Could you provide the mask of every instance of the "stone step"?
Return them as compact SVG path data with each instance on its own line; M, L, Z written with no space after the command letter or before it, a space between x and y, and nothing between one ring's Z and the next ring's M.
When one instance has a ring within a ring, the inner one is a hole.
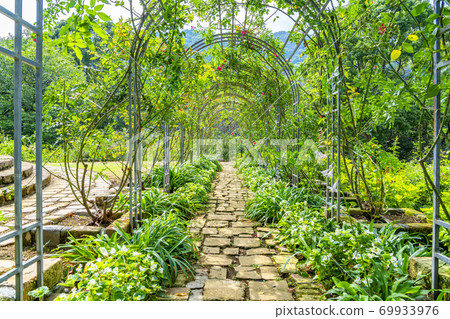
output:
M7 156L0 156L0 171L1 171L5 170L13 166L14 162L14 161L13 157Z
M50 288L54 287L63 277L63 263L61 259L57 258L43 258L44 271L43 269L44 277L44 285ZM28 301L34 300L30 295L29 297L27 293L37 288L37 268L36 263L23 271L23 300ZM15 299L15 276L11 277L0 285L0 301L11 300Z
M36 176L33 172L34 168L35 167L31 166L32 174L22 180L22 197L34 194L36 191ZM10 203L14 200L14 192L13 187L9 186L10 187L0 187L0 206ZM51 174L44 169L43 172L43 188L49 185L51 181Z
M15 168L11 167L10 168L0 171L0 187L5 187L14 183L14 169ZM24 179L28 177L32 174L34 170L34 166L30 163L22 162L22 178Z

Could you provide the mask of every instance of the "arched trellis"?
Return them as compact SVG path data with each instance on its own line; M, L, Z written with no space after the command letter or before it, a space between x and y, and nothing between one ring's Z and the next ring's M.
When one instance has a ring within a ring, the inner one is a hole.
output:
M150 7L144 6L144 12L140 15L138 19L135 19L132 6L130 9L135 36L132 42L128 71L128 86L129 106L128 110L129 116L129 138L130 142L129 146L130 152L130 180L129 184L130 192L130 216L132 228L135 224L135 222L141 218L141 205L140 201L142 188L140 179L141 171L140 155L141 135L142 127L140 127L140 102L141 84L138 80L142 71L139 65L139 60L144 56L149 40L149 35L154 34L155 30L154 25L161 23L164 19L164 13L165 9L162 1L157 1ZM38 22L42 22L42 0L38 0ZM16 24L24 23L25 26L29 26L20 17L16 19ZM42 32L35 32L37 35L37 42L42 41ZM293 99L298 103L298 89ZM229 35L221 33L221 40L225 39ZM21 6L22 0L16 0L16 6ZM277 62L282 64L287 61L281 58ZM266 7L271 7L281 12L284 12L273 6L266 5ZM324 11L329 1L328 1L320 11ZM262 50L263 47L256 43L257 48ZM16 211L16 215L21 212L19 206ZM232 32L230 38L234 40L235 36ZM255 43L258 42L257 38L250 40ZM41 72L41 66L34 64ZM37 94L38 98L42 101L42 97ZM147 34L147 38L143 37L142 34ZM134 23L139 20L139 24ZM305 38L309 30L304 35ZM41 154L37 154L38 159ZM42 248L42 243L38 246ZM38 119L35 123L39 124ZM42 190L41 186L38 193ZM284 67L283 70L289 70ZM21 59L26 62L25 58ZM287 44L287 40L283 47ZM20 56L16 59L20 60ZM38 148L37 153L40 153ZM20 147L18 151L20 154Z
M267 52L275 57L274 61L281 69L291 84L293 100L293 116L297 119L294 123L294 126L298 125L298 111L299 92L297 82L292 78L294 74L286 58L277 50L266 42L258 38L248 34L240 34L234 32L234 24L235 20L233 7L233 24L231 28L231 33L224 33L222 26L222 16L221 5L219 2L220 28L220 34L216 34L211 37L199 41L190 47L185 54L187 59L191 58L197 52L212 45L220 43L223 48L224 41L233 45L237 42L250 44L258 50L262 52ZM339 80L341 77L341 70L338 66L331 74L331 78L337 76L336 89L331 92L331 105L336 104L336 108L332 107L329 113L337 115L326 118L334 121L330 128L337 128L337 132L333 131L327 137L331 137L331 141L332 157L329 153L327 158L328 170L332 169L333 175L332 184L327 177L327 184L326 188L327 196L327 207L331 208L332 215L338 220L340 219L340 183L339 178L340 166L340 97ZM312 6L312 10L316 13L313 16L317 19L327 17L323 14L331 0L326 1L323 5L319 6L312 0L308 1ZM293 54L297 51L302 41L308 37L310 32L316 32L313 27L306 23L307 27ZM293 177L292 184L298 186L298 167L294 164L293 171ZM289 18L294 22L293 31L302 15L301 11L297 21L284 11L277 9ZM298 139L300 132L300 128L295 126L293 130L293 138ZM338 46L335 41L330 46L336 49L336 57L339 53ZM134 208L139 209L139 204L136 206L130 205L130 217L133 215L131 211ZM298 146L296 143L292 150L298 153ZM283 49L289 41L290 35L283 44ZM130 127L136 129L137 125L130 123ZM266 7L276 8L272 6L266 4L262 5ZM331 194L331 202L328 201L328 194ZM130 72L131 76L136 76L136 72ZM139 89L135 87L136 95L138 95ZM140 55L136 54L135 57L142 57L142 50ZM240 3L233 5L252 5ZM334 152L335 148L337 155L335 160ZM334 194L336 194L336 204L334 201ZM334 175L338 176L334 183ZM242 26L246 27L246 20ZM129 185L134 185L131 181ZM337 165L333 164L336 160ZM330 27L330 33L333 33ZM333 169L336 165L336 171ZM324 39L328 42L328 38ZM144 44L141 48L145 48ZM134 132L134 135L139 135Z
M438 198L440 174L439 168L440 154L440 144L438 139L440 126L440 120L441 98L439 94L434 98L434 135L436 142L434 149L434 179L436 186L433 201L433 265L432 280L433 288L438 288L438 280L439 260L450 263L449 258L439 253L439 230L441 226L450 230L450 225L441 220L439 214L439 198ZM135 123L134 116L138 116L139 109L134 107L138 104L139 94L139 85L137 81L133 81L139 72L139 68L134 68L130 67L130 79L129 86L131 91L130 98L130 132L139 133L140 128ZM440 70L443 66L440 60L440 36L448 30L442 28L442 22L440 15L444 5L442 1L434 0L434 11L438 17L435 21L441 32L437 33L435 45L434 74L434 81L437 86L440 82ZM339 81L341 76L337 67L337 74L332 73L330 77L330 82L337 78L335 87L331 89L329 94L331 109L328 113L328 119L332 118L334 113L336 122L329 120L328 122L340 124L339 108L334 108L335 103L339 106L340 98ZM151 28L152 23L160 22L163 18L161 14L163 10L157 2L151 10L146 9L145 14L148 17L151 11L155 11L155 18L143 25L143 29L147 29ZM20 15L21 12L16 10L14 14L7 12L7 16L12 17L15 21L17 31L17 25L22 25L29 27L22 19ZM3 50L0 50L2 54L13 55L17 62L27 62L25 58L21 57L20 53L12 54ZM6 273L11 275L21 276L21 271L26 265L22 264L18 269L14 270L14 274ZM313 6L316 11L320 15L325 9L326 5L320 10L315 2L309 1ZM17 248L17 241L20 245L20 240L17 231L22 228L16 222L15 235ZM16 204L16 221L21 215L21 209L20 204ZM137 53L130 61L130 65L143 56ZM38 62L35 63L29 62L39 70L42 71L42 66ZM38 21L41 21L42 15L42 5L38 11ZM38 46L41 39L42 33L36 33ZM136 148L130 144L131 155L137 152ZM16 8L21 8L22 0L16 0ZM136 164L137 158L132 155L132 166ZM337 186L338 201L337 206L339 210L339 182ZM17 90L15 96L20 96L20 90L17 85ZM0 6L1 13L6 14L4 8ZM136 183L130 183L130 188L135 187ZM20 145L20 141L15 137L15 142ZM42 3L42 0L37 0L38 6ZM144 48L146 44L142 43L138 45ZM17 157L20 158L20 149L19 147ZM337 145L339 145L339 135L337 135ZM308 32L313 29L308 29L304 36L306 37ZM4 275L0 278L0 282L4 280ZM42 97L37 94L37 96L42 102ZM36 119L36 124L39 124L39 119ZM42 248L42 242L37 246ZM39 149L37 149L37 157L39 154ZM5 240L2 236L0 241ZM20 295L17 299L23 298ZM134 196L130 196L131 201Z
M298 119L298 111L299 91L297 82L294 79L294 73L288 61L281 52L265 41L248 34L228 33L223 33L221 29L220 34L213 35L209 40L201 39L190 47L188 56L192 56L202 50L216 44L221 44L222 48L224 42L231 43L240 42L238 43L250 45L260 51L266 53L270 54L275 57L274 61L281 69L281 70L289 81L292 94L292 110L294 119ZM298 176L298 169L295 164L293 167L293 178L292 183L294 187L298 186L299 177ZM281 119L279 106L277 109L277 137L279 137ZM293 129L293 140L298 139L299 135L299 127ZM295 152L299 151L297 145L294 145L293 150ZM284 49L287 42L283 46Z

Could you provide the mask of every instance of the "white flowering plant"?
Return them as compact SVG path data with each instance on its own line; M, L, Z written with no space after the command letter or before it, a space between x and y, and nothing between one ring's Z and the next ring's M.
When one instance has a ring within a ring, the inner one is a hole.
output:
M296 204L284 207L285 213L278 226L279 230L277 237L281 244L298 254L302 254L306 259L306 263L314 272L317 278L326 286L332 288L329 292L330 297L340 300L392 300L414 298L422 298L427 292L418 285L412 285L412 281L408 277L408 261L411 256L422 256L426 251L426 247L418 247L419 237L415 237L406 232L399 231L391 225L387 225L380 230L374 229L373 224L349 223L339 224L332 220L326 218L323 210L312 209L303 203ZM377 269L382 266L383 272Z
M100 258L106 258L112 255L120 254L126 250L136 253L142 253L150 256L163 268L163 277L162 284L169 287L173 282L179 270L185 272L194 272L191 261L198 258L198 251L188 234L186 228L186 223L179 218L177 214L170 213L166 213L151 220L144 220L141 227L137 228L131 236L119 227L116 233L110 237L106 235L100 235L96 237L88 236L80 239L70 238L70 242L60 246L63 250L57 255L68 261L84 265Z
M113 248L108 251L106 247L101 247L102 256L88 263L83 267L78 267L73 274L69 276L63 285L71 289L70 293L60 297L59 300L95 301L106 300L116 301L119 300L154 300L162 290L161 282L163 282L164 272L160 264L148 253L141 253L132 250L123 245L118 252Z
M430 291L422 288L422 286L408 276L407 272L400 275L397 270L392 267L387 268L380 262L373 262L373 271L371 275L353 282L342 281L333 276L334 287L325 293L330 296L329 300L350 301L391 301L414 300L425 300ZM407 268L408 262L408 258L401 259L402 269Z

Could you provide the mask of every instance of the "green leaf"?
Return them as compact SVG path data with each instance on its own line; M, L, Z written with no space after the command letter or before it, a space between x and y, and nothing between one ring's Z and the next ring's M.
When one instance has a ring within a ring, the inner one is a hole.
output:
M91 25L94 32L103 39L108 39L108 35L107 34L98 24L93 22Z
M111 21L111 18L106 14L102 12L97 12L98 17L102 20L106 22Z
M393 50L391 53L391 61L393 61L397 60L400 56L402 51L400 50Z
M96 0L90 0L90 7L94 7L96 3Z
M425 2L423 3L421 3L414 7L414 8L411 12L414 17L418 16L419 15L423 12L429 7L429 3Z
M429 16L425 21L427 22L431 22L436 19L440 17L439 16L438 14L433 14Z
M432 83L426 93L425 98L429 98L434 97L440 92L440 85L433 84Z
M410 53L414 53L413 46L409 43L405 42L404 44L403 42L402 48L403 48L405 52Z
M83 57L80 49L78 48L80 47L74 46L73 49L78 59L81 61Z

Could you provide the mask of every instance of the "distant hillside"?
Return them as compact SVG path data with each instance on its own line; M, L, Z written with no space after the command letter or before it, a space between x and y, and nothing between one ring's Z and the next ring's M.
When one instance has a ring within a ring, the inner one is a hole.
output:
M196 34L194 30L184 30L185 35L185 47L189 47L194 44L202 38L200 34ZM299 48L293 57L292 57L291 61L295 66L302 62L304 58L299 55L305 50L302 43ZM288 42L285 49L286 53L286 58L289 58L296 47L296 43ZM273 34L277 38L281 40L279 41L285 42L288 36L288 31L280 31Z
M303 61L304 57L300 57L300 55L305 49L302 42L291 60L291 62L295 65L297 65ZM290 57L294 51L296 47L296 44L289 41L286 46L285 49L285 53L286 59ZM277 38L284 43L288 37L289 33L286 31L280 31L274 33L274 37Z

